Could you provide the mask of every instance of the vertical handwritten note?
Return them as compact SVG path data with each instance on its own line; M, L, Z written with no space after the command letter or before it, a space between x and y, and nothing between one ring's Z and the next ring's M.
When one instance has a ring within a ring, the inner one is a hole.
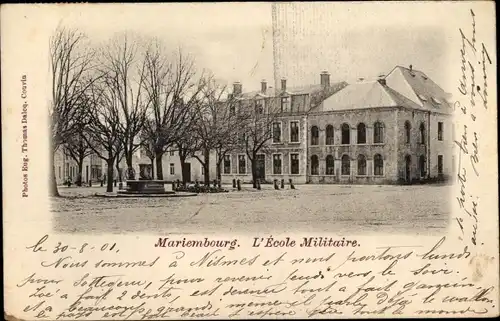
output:
M481 200L479 196L484 190L473 188L481 185L481 177L489 175L490 171L481 166L481 161L485 153L497 152L484 150L483 143L491 137L484 137L481 131L488 116L489 100L489 81L493 63L488 48L488 44L479 38L476 31L476 25L480 22L474 11L470 9L470 23L465 27L459 29L461 44L460 52L461 58L461 77L458 81L458 88L459 96L454 104L457 128L456 132L455 143L458 147L458 185L459 191L456 197L460 210L456 215L455 220L459 227L462 238L473 246L484 243L483 237L481 233L479 221L485 213L481 205Z

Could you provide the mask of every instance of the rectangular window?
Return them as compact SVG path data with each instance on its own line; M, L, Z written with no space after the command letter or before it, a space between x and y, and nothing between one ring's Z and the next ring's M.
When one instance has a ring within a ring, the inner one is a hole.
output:
M174 156L175 154L174 150L170 150L170 156Z
M438 122L438 140L441 141L443 140L443 122Z
M170 163L170 175L175 175L175 167L174 163Z
M62 167L58 166L58 177L61 178L61 168Z
M241 174L246 174L246 159L245 155L238 155L238 173Z
M291 168L290 173L293 174L299 174L299 154L291 154L290 156L291 164Z
M282 174L282 168L281 155L279 154L273 154L273 174L278 175Z
M289 111L290 103L290 97L282 97L281 100L281 112L287 112Z
M205 169L202 163L201 166L201 174L202 176L205 175Z
M230 174L231 170L231 166L230 155L225 155L224 158L223 169L223 173L226 174Z
M273 139L273 143L280 143L281 141L281 124L280 122L277 122L273 123L273 130L272 135Z
M264 112L264 101L263 99L259 99L255 101L255 113L258 114L263 114Z
M442 155L438 155L438 174L443 174L443 157Z
M299 142L299 122L297 121L294 121L290 122L290 142Z

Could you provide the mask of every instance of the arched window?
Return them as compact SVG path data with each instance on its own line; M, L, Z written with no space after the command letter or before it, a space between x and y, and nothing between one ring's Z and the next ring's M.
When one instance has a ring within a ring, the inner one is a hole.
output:
M350 144L350 127L348 124L344 123L341 128L341 143L344 144Z
M358 162L357 160L358 168L358 175L366 175L367 171L366 170L366 157L363 155L358 155Z
M426 161L425 156L421 155L419 158L419 163L420 175L423 179L426 175Z
M374 157L374 175L379 176L383 175L383 159L381 155L379 154L375 154Z
M374 135L373 139L374 143L383 143L384 141L384 124L380 122L376 122L374 125Z
M405 124L405 140L408 145L410 143L411 131L411 125L409 121L406 121Z
M424 123L421 123L420 126L419 131L420 129L420 142L421 144L425 144L425 127Z
M341 171L342 175L350 175L350 159L348 155L343 155L341 161Z
M326 158L326 175L333 175L335 174L334 167L334 158L332 155L328 155Z
M318 145L319 141L319 130L317 126L312 126L311 129L311 145Z
M357 127L357 143L360 144L365 144L366 142L366 127L364 123L360 123Z
M326 145L333 145L334 143L334 127L331 125L327 125L326 130Z
M312 155L311 158L311 175L319 175L319 163L318 156L316 155Z

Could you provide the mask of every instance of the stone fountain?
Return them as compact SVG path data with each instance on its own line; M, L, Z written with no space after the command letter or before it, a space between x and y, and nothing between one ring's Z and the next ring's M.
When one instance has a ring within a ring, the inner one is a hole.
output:
M159 196L171 194L175 194L175 192L171 190L166 190L165 185L170 186L167 181L163 180L154 180L151 175L152 171L152 164L139 164L139 178L137 181L135 178L135 171L133 168L129 168L127 172L126 189L117 191L119 195L153 196Z

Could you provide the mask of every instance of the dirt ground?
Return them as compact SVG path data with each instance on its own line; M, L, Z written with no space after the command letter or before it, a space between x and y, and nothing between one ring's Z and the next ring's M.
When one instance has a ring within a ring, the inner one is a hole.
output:
M113 233L120 234L129 232L154 234L233 233L288 233L299 232L303 233L320 232L342 234L410 233L427 235L442 232L448 225L450 210L451 186L433 185L405 186L342 185L298 185L295 190L276 190L266 184L260 192L245 185L242 191L237 191L228 186L230 193L210 194L200 194L194 197L172 198L107 198L92 196L96 193L103 193L106 188L98 187L87 188L69 187L60 187L61 198L52 199L53 225L55 231L66 233Z

